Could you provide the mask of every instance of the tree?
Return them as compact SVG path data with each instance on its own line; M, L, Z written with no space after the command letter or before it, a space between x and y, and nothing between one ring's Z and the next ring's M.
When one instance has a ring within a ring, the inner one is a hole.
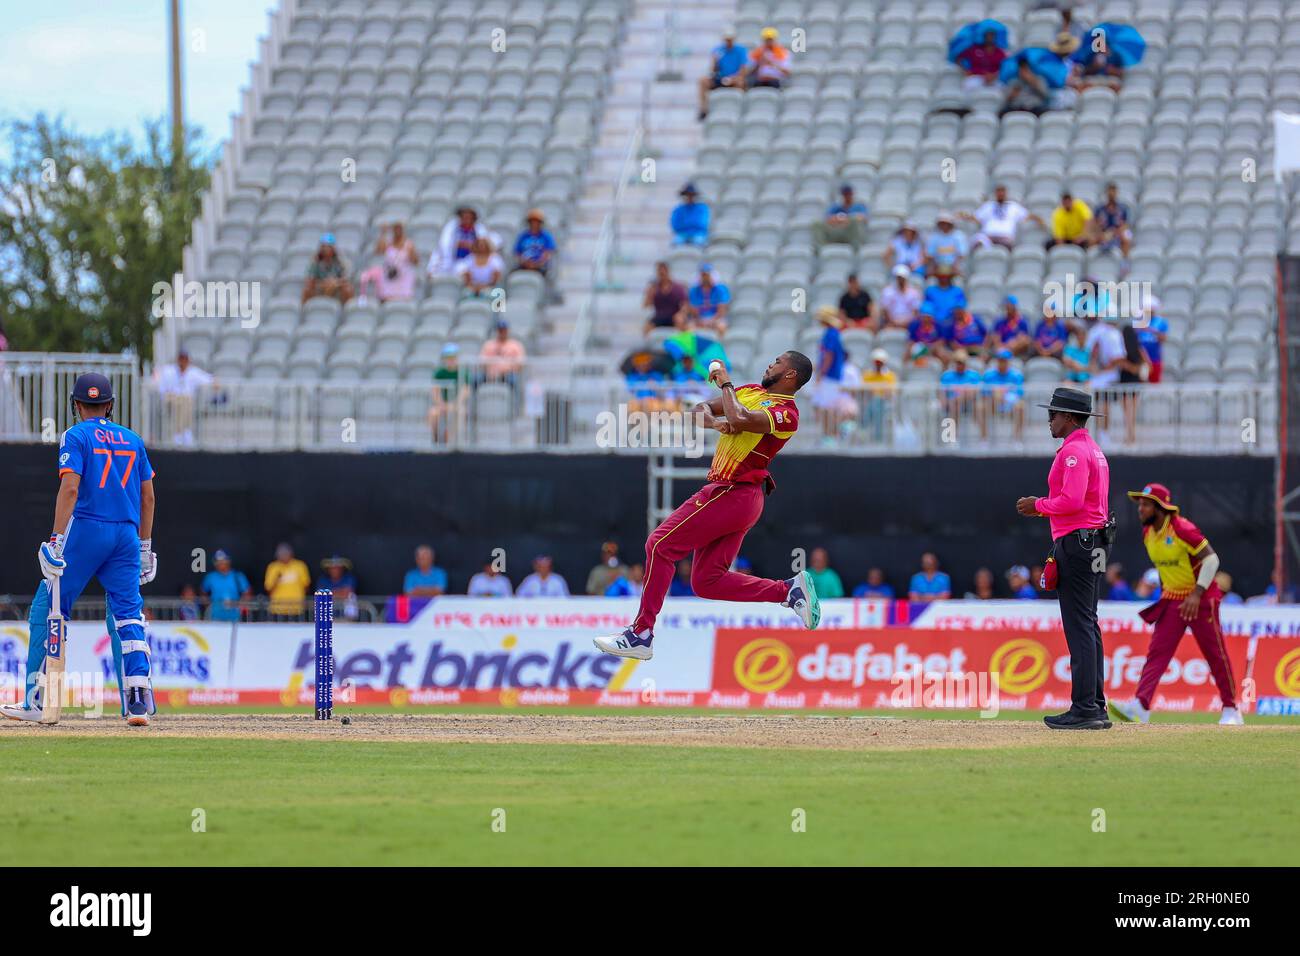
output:
M0 316L11 350L117 353L130 349L143 358L152 357L152 335L158 321L152 317L153 283L170 280L180 268L182 254L209 180L212 160L198 154L199 131L189 129L184 156L173 164L166 124L159 120L146 123L143 146L138 148L124 132L92 137L78 135L58 119L39 114L31 123L13 121L5 124L10 142L9 159L0 161Z

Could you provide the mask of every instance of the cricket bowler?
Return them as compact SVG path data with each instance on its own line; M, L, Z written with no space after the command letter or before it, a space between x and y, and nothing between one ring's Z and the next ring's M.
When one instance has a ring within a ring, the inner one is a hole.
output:
M111 420L114 400L110 379L98 373L85 373L77 379L70 399L76 423L61 436L58 459L59 486L51 538L38 547L38 561L47 585L59 578L59 611L64 619L92 576L103 586L121 644L122 686L126 695L126 722L132 726L147 726L153 703L150 682L149 646L146 639L140 586L155 579L157 562L151 540L155 503L152 468L140 436ZM40 723L42 716L29 693L21 708L7 707L4 715Z
M1143 619L1154 627L1135 700L1127 703L1109 702L1110 712L1123 721L1149 723L1154 693L1187 629L1191 630L1209 666L1223 705L1220 725L1240 725L1245 722L1236 705L1234 679L1219 620L1222 594L1215 580L1221 560L1197 526L1183 516L1165 486L1153 483L1126 494L1136 501L1146 550L1161 579L1161 598L1140 612Z
M721 362L711 366L709 380L721 388L722 395L692 409L704 426L721 432L706 484L653 530L646 543L646 563L639 611L633 623L619 634L593 639L598 650L620 657L649 661L652 656L653 629L679 560L694 552L691 585L696 596L720 600L780 603L793 609L808 630L818 627L821 606L806 569L786 580L772 580L730 571L746 533L760 518L765 498L776 486L767 468L798 427L799 413L793 396L813 377L812 360L798 351L785 351L768 366L760 384L734 385Z

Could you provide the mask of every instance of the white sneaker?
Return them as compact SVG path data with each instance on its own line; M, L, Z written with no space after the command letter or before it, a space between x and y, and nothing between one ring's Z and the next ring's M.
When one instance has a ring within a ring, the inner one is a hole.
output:
M21 703L0 705L0 716L15 720L40 723L44 712L38 708L27 709Z
M820 602L811 577L807 571L802 570L792 578L785 605L796 612L807 630L817 629L821 616Z
M596 648L603 652L614 656L639 660L651 660L653 653L652 645L653 635L638 636L631 626L619 634L595 638L593 642Z
M1142 705L1137 699L1123 704L1114 700L1108 700L1107 704L1109 712L1122 722L1150 723L1150 710Z
M1244 725L1244 717L1236 707L1224 707L1220 720L1218 721L1219 725L1230 726L1240 726Z

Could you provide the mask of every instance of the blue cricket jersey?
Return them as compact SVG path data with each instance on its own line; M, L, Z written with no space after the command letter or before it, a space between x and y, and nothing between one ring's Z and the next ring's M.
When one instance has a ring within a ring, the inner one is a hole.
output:
M104 418L86 420L68 429L62 436L58 461L60 477L70 473L81 476L74 517L113 522L127 522L138 528L140 519L140 490L142 481L153 479L154 473L141 438L130 429Z

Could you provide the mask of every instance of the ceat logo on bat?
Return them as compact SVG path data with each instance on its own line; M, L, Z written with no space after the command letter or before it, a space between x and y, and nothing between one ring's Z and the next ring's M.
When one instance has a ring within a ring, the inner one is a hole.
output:
M794 672L794 653L786 643L774 638L758 638L744 645L737 653L734 660L733 673L740 686L753 693L763 694L780 690L790 681Z
M1276 686L1283 695L1290 697L1300 697L1300 647L1284 655L1278 662L1275 669L1274 678Z
M995 650L990 659L989 671L999 675L999 691L1012 696L1028 694L1042 686L1048 679L1050 672L1050 656L1045 646L1029 638L1017 638L1004 643Z

